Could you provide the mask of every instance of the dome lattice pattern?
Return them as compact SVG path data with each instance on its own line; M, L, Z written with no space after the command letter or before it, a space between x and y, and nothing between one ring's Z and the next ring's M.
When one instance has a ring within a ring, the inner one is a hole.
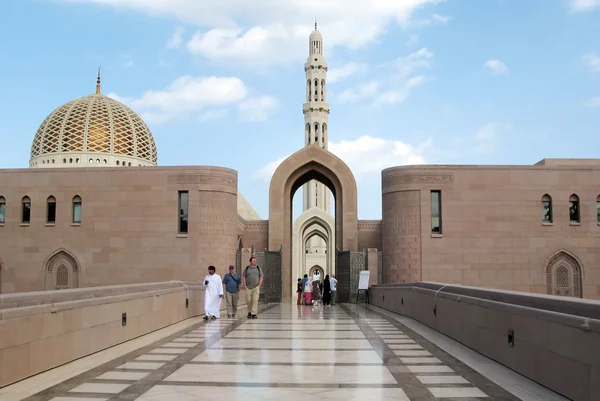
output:
M41 124L34 138L31 150L31 166L42 167L41 164L53 164L55 168L66 163L84 164L135 165L157 165L157 152L153 137L145 123L133 110L113 99L98 93L71 101L54 110Z

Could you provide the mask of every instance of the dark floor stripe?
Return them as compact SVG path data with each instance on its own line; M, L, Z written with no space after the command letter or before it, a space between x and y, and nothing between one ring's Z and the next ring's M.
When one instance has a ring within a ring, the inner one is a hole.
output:
M324 388L328 389L335 388L399 388L399 384L346 384L324 383L274 383L260 382L256 383L248 382L199 382L177 381L166 381L159 384L162 385L175 386L206 387L260 387L271 388L275 387L294 388Z
M213 350L217 349L220 350L253 350L276 351L287 351L304 350L325 351L329 350L334 351L354 351L369 352L373 352L373 349L339 348L334 347L328 348L318 348L304 347L282 348L283 347L277 348L255 347L212 347Z
M329 366L333 367L338 366L354 366L358 367L363 366L386 366L382 363L346 363L338 362L334 363L320 362L232 362L210 361L192 361L188 364L195 365L235 365L258 366Z

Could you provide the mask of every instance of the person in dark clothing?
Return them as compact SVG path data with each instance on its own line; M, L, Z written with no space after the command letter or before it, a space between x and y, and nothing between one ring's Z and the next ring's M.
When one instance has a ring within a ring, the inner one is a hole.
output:
M329 306L331 302L331 288L329 276L328 274L323 282L323 304Z
M303 289L302 281L299 277L298 279L297 286L297 305L301 305L301 301Z

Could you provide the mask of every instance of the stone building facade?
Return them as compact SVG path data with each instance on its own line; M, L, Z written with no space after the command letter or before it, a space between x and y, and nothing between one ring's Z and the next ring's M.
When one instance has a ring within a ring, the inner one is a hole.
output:
M237 172L226 168L211 167L95 168L88 168L0 170L0 197L5 209L4 220L0 225L1 288L3 293L175 280L198 280L205 275L208 264L218 266L221 274L234 262L237 243Z
M0 169L0 293L179 280L198 280L212 263L223 274L230 264L247 265L239 256L267 250L281 254L279 293L285 300L294 294L296 281L313 262L306 252L312 246L329 252L320 263L324 273L337 272L337 251L363 253L368 261L363 267L375 270L369 282L387 284L418 281L433 281L556 295L600 299L600 159L547 159L530 166L397 166L382 171L382 220L358 220L357 185L349 166L327 149L326 70L322 55L322 37L316 30L310 36L311 56L318 56L307 64L307 101L304 106L307 144L281 163L273 175L269 189L269 217L263 221L238 191L237 171L218 167L158 167L158 154L150 130L133 110L101 94L99 75L95 93L60 106L43 121L32 142L30 169ZM298 189L307 188L303 215L295 223L292 219L291 200ZM329 215L328 195L334 194L335 216ZM317 100L312 95L316 86Z
M535 165L527 166L406 166L387 169L382 172L382 238L384 281L388 283L419 281L433 281L548 294L600 299L600 160L545 159Z

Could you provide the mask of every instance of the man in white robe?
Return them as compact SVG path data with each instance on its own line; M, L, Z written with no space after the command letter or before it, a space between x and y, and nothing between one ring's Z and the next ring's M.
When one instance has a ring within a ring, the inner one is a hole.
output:
M220 318L220 312L221 300L223 297L223 288L220 276L216 272L216 267L211 265L208 269L208 274L205 278L203 283L205 288L205 297L204 301L205 315L204 320L212 319L214 320Z

